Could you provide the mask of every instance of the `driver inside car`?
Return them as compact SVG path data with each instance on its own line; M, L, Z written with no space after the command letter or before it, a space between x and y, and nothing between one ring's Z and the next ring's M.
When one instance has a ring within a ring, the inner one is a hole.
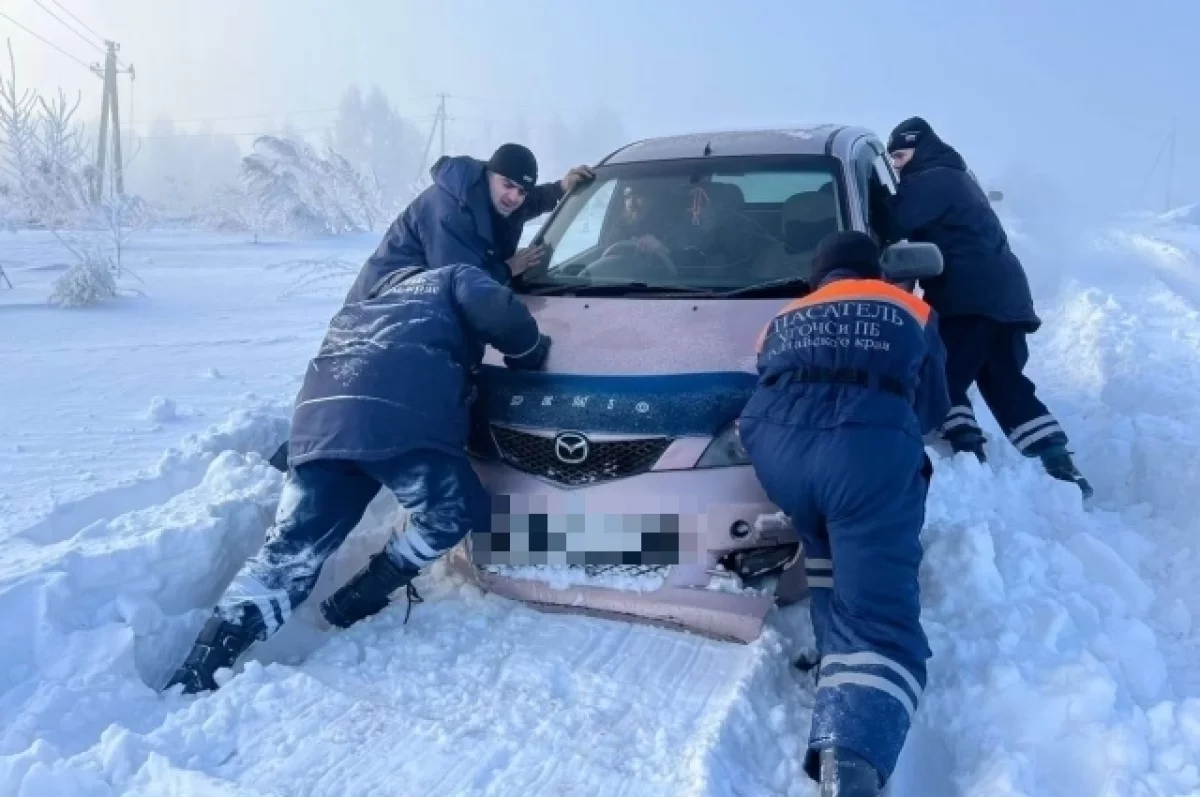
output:
M638 276L645 277L646 260L638 255L652 256L654 276L673 277L680 268L689 272L705 271L716 277L731 269L741 270L758 259L774 240L756 224L740 213L744 202L740 189L731 183L715 182L691 183L677 180L668 185L648 180L634 180L623 186L621 212L606 224L600 240L602 255L585 273L591 276L624 277L638 263Z
M604 253L608 254L612 247L625 243L632 244L641 252L667 254L667 248L656 234L661 235L666 221L667 200L661 189L657 190L648 181L633 181L624 186L622 192L623 201L621 212L605 228L600 239Z

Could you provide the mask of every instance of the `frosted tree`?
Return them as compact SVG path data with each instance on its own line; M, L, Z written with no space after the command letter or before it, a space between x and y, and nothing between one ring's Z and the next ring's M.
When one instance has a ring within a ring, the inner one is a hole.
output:
M331 147L340 153L357 168L363 169L369 165L371 161L368 143L368 124L362 94L358 86L354 85L347 90L339 104L338 115L335 122Z
M42 111L35 130L35 157L32 193L38 197L42 210L42 223L49 225L62 225L76 218L88 206L88 191L92 169L88 163L87 147L83 137L83 126L73 120L80 104L81 95L71 104L60 89L57 98L49 103L42 97L37 98Z
M3 140L0 144L0 172L3 176L9 206L8 213L16 217L21 223L27 221L28 211L27 202L33 178L37 138L37 117L38 97L32 89L19 89L14 58L10 39L7 46L9 57L9 70L7 74L0 74L0 136Z
M369 162L364 169L377 180L382 196L391 211L410 199L409 187L413 176L419 167L425 144L425 134L398 114L382 91L375 87L365 100L364 109L367 125L367 143L369 150Z
M380 210L377 186L338 154L329 149L323 158L308 143L264 135L255 141L255 152L243 159L243 178L250 194L255 198L268 225L285 232L307 234L339 234L372 230L383 216Z
M0 177L5 187L10 223L28 224L35 221L49 227L59 227L76 221L88 204L87 190L91 169L88 158L83 125L74 119L81 101L81 94L72 103L60 89L52 101L40 96L34 90L20 88L10 42L8 74L0 73Z

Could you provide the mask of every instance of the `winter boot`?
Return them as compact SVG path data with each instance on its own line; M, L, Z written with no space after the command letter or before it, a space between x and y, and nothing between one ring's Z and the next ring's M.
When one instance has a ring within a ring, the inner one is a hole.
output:
M1054 446L1041 453L1040 458L1047 473L1053 478L1077 484L1083 494L1085 500L1091 498L1094 492L1088 481L1082 475L1074 465L1071 455L1064 446Z
M289 441L284 441L276 451L269 459L269 463L272 467L281 472L286 473L288 472Z
M834 747L820 750L820 797L878 797L881 790L879 775L873 766L864 759L849 750Z
M409 604L404 618L407 622L412 603L422 601L411 582L420 571L399 567L387 554L385 550L373 556L366 566L321 604L321 612L329 623L340 628L346 628L383 610L389 603L389 596L400 587L406 587Z
M209 619L197 639L189 655L164 688L168 689L177 684L183 684L185 694L216 690L218 686L213 678L218 669L231 668L240 656L255 642L257 638L246 628L253 623L240 623L231 621L215 612ZM257 611L252 607L245 611Z

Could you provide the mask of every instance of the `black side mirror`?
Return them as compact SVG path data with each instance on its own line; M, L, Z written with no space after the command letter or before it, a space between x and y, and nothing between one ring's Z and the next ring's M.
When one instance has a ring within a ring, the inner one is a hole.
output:
M883 253L881 263L883 273L889 281L898 282L930 278L940 275L943 270L943 259L940 251L934 243L901 241L886 248Z

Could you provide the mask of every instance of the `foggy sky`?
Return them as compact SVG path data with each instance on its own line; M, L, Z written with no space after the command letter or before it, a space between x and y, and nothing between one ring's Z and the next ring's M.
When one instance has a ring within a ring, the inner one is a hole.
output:
M121 58L137 70L136 82L121 80L122 111L143 134L155 117L221 119L178 126L253 134L273 118L227 118L334 108L349 83L381 86L401 110L419 119L433 113L438 92L448 92L452 130L521 116L540 122L604 105L619 113L632 137L724 127L755 127L834 121L870 126L882 137L907 115L924 115L980 175L995 183L1016 167L1048 176L1078 204L1090 210L1161 209L1168 198L1165 162L1151 176L1150 169L1171 129L1176 129L1172 204L1200 201L1200 111L1195 83L1200 73L1200 4L1192 0L1145 0L1117 5L1109 0L748 0L427 0L58 0L92 29L121 43ZM79 65L0 18L0 39L11 38L22 78L42 91L84 90L87 119L98 117L100 81ZM101 56L30 0L0 0L0 9L87 63ZM299 130L326 127L335 115L324 112L290 116ZM48 0L41 3L73 23Z

